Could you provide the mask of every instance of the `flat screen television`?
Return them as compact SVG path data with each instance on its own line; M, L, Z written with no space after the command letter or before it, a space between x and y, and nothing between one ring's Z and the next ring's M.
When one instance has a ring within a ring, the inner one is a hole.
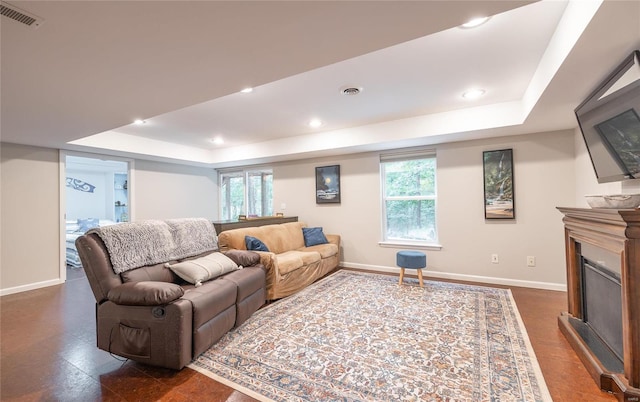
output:
M636 50L629 56L590 94L588 98L574 110L599 183L618 181L640 178L640 51Z

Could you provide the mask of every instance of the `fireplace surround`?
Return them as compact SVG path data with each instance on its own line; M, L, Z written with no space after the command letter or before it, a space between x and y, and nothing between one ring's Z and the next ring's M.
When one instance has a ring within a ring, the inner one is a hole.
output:
M558 207L564 215L568 304L568 311L558 317L559 327L601 390L612 392L620 401L640 401L640 209L591 209Z

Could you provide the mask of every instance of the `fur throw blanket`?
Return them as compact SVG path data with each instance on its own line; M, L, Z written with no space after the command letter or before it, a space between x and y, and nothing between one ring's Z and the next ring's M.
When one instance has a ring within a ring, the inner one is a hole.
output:
M113 269L116 274L140 267L191 257L205 252L218 250L216 230L209 220L202 218L188 218L190 219L151 220L113 225L91 229L88 233L96 233L103 241L109 254Z

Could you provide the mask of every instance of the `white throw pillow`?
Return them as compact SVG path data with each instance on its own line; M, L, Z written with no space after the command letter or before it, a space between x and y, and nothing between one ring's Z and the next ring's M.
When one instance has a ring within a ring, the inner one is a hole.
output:
M203 282L210 280L232 271L239 269L239 266L232 260L220 252L215 252L206 256L173 264L166 263L165 266L172 270L174 273L184 280L195 285L196 287L201 286Z

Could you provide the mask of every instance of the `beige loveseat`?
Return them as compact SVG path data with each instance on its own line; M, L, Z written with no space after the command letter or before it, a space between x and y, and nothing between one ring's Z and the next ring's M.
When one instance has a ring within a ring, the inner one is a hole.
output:
M269 251L257 251L260 255L260 262L267 269L266 281L267 299L272 300L288 296L304 288L336 268L339 262L339 247L340 235L325 234L328 243L305 247L305 243L302 228L308 226L303 222L291 222L287 223L236 229L221 232L218 236L218 243L221 251L235 250L246 250L245 236L252 236L262 241L267 247Z

